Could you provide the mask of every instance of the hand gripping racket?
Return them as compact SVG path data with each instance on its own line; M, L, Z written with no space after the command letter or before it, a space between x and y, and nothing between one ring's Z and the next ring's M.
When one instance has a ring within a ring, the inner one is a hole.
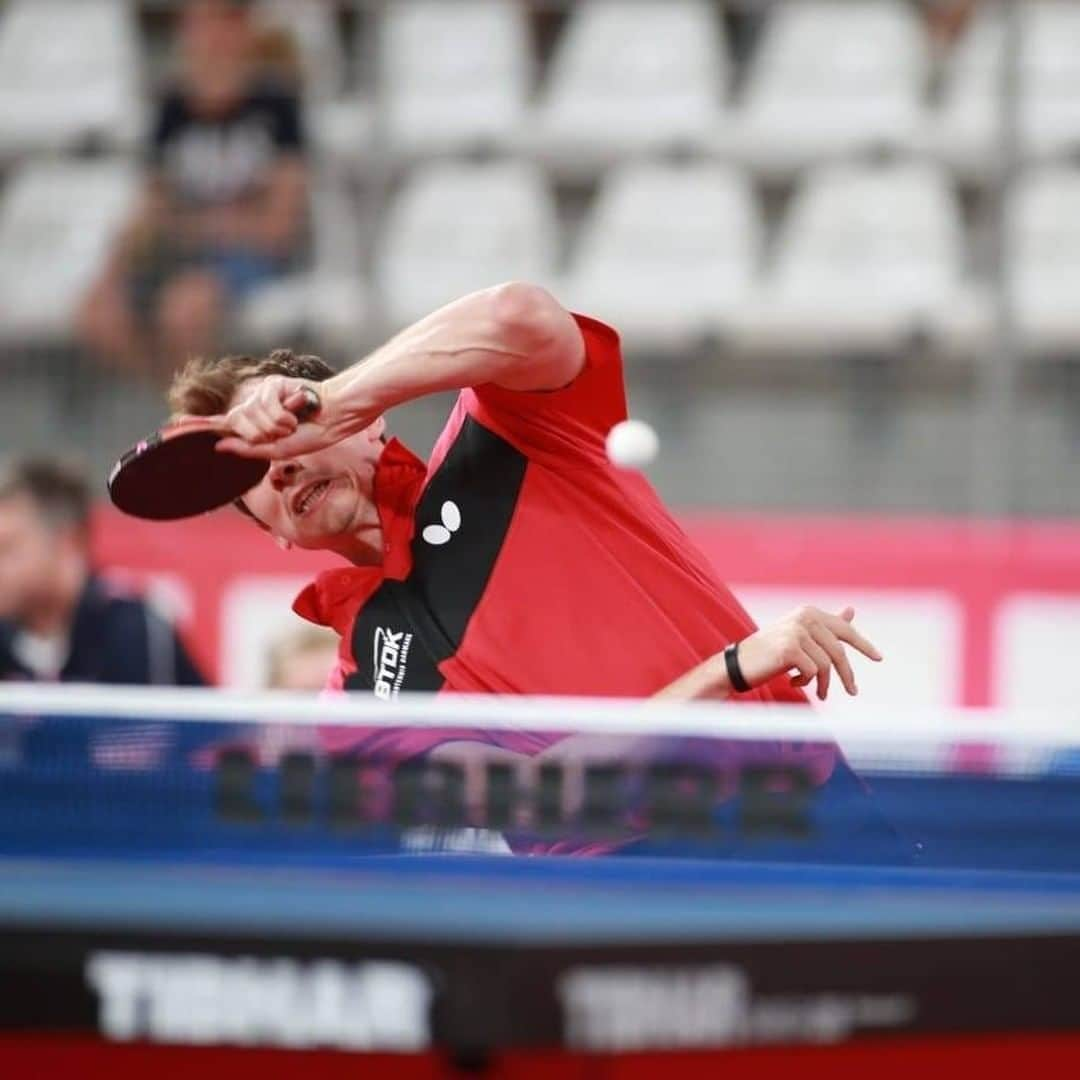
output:
M111 470L108 480L108 490L113 503L126 514L150 520L175 520L208 512L230 503L258 484L269 470L270 461L216 452L216 444L226 434L210 419L191 417L165 426L124 453ZM305 404L295 413L301 422L316 414L321 406L318 395L307 387Z

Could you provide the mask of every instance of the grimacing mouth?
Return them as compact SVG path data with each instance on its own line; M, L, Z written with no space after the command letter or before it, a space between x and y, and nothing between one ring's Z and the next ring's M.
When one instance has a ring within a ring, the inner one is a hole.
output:
M300 487L290 500L289 504L292 514L297 517L303 516L306 511L306 503L312 495L316 493L318 489L329 487L332 481L327 478L317 478Z

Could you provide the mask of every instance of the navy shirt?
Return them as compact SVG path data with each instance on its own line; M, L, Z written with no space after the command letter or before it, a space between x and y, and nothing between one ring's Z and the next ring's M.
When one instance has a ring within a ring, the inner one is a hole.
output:
M150 152L150 163L160 170L173 196L186 203L197 205L224 205L252 196L266 179L268 170L284 154L303 154L305 143L299 100L292 93L271 83L258 83L225 112L214 116L200 115L191 108L182 90L174 88L162 101L152 137Z
M69 653L58 675L59 681L116 684L202 686L205 681L171 625L140 598L110 590L100 578L90 575L76 608L70 632ZM18 660L14 647L19 628L10 621L0 620L0 680L33 680L38 677Z

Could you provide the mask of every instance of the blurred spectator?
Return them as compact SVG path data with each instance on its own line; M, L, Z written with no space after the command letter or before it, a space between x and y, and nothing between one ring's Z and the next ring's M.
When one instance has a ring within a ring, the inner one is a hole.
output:
M947 53L961 36L975 12L979 0L921 0L926 22L932 45L938 53Z
M82 472L57 460L44 458L13 461L0 468L0 680L30 680L146 684L202 685L203 680L170 624L141 600L110 588L92 569L90 559L89 488Z
M267 688L297 691L319 691L324 688L329 674L337 661L338 637L334 632L312 625L293 630L279 638L270 648L268 658Z
M279 55L268 57L247 0L188 0L179 17L180 74L159 105L149 152L149 173L144 194L100 276L83 302L79 323L82 341L104 360L127 369L166 376L183 358L215 351L225 320L236 304L292 267L303 245L307 203L307 179L300 102Z

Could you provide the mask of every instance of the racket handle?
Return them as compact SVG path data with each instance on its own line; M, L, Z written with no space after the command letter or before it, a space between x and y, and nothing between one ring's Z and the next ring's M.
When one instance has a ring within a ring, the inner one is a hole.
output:
M321 401L319 396L314 390L309 387L304 387L303 392L305 399L300 408L294 411L294 415L297 417L298 421L303 422L315 416L321 410Z

